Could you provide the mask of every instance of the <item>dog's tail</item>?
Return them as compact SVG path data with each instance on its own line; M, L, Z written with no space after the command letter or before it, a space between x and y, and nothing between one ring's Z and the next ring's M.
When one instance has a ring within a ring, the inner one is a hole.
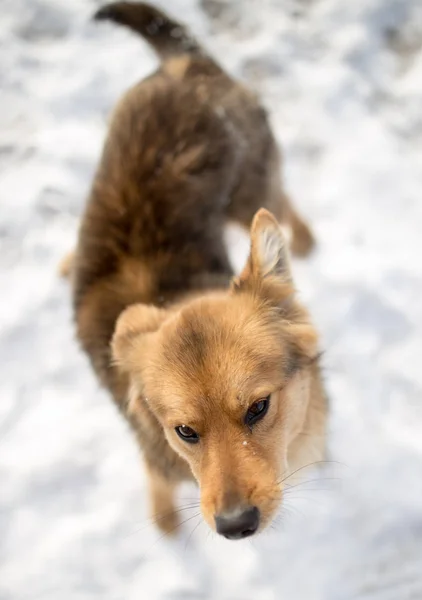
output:
M95 20L109 20L123 25L142 35L162 59L183 54L205 54L202 48L183 25L172 19L156 8L144 2L113 2L102 7L94 15Z

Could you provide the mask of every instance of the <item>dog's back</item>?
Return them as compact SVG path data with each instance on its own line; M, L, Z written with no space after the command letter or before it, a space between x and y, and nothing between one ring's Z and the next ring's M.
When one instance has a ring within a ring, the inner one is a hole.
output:
M129 26L145 36L164 60L158 72L128 90L116 108L81 226L74 268L74 303L79 336L99 375L108 386L114 387L108 347L117 316L127 305L135 302L166 303L185 293L203 288L227 286L232 274L222 236L222 226L229 217L248 225L258 206L278 203L279 197L270 202L269 193L277 163L277 151L265 114L254 95L230 78L180 26L155 9L145 4L116 3L99 10L96 18L113 20Z
M289 216L290 205L280 185L279 156L265 113L254 94L228 76L188 33L185 28L154 8L144 3L117 2L100 9L95 18L118 22L143 35L162 59L160 70L126 92L115 111L82 222L73 268L74 306L79 338L101 380L110 388L120 404L126 396L126 381L118 380L110 359L109 345L117 317L126 306L138 302L167 305L185 294L212 288L227 287L232 273L223 239L223 224L230 218L248 227L257 209L263 206L272 211L279 220ZM308 246L313 240L306 227L305 241Z

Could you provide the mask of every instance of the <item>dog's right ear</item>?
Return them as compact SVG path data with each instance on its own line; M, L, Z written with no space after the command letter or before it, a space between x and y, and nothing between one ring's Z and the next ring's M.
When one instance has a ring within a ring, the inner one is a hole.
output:
M134 368L139 367L139 364L134 363L136 353L136 362L139 363L140 355L140 349L146 349L148 345L148 340L154 332L158 330L164 321L168 318L169 314L167 310L158 308L152 305L136 304L128 307L122 312L117 321L111 344L112 355L114 363L124 372L129 372Z

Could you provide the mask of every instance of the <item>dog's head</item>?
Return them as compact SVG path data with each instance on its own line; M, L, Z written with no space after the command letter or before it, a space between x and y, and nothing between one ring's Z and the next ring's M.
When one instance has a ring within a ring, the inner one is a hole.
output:
M161 424L171 447L188 462L201 490L201 508L205 519L213 529L229 538L236 539L250 535L270 522L280 504L282 493L282 476L285 471L289 444L302 430L309 400L312 362L316 355L317 335L294 296L287 252L279 225L268 211L260 210L255 217L251 230L251 250L247 264L228 292L206 295L170 310L141 305L130 306L119 318L113 342L113 354L118 367L130 374L133 395L131 409L137 411L137 402L146 402Z

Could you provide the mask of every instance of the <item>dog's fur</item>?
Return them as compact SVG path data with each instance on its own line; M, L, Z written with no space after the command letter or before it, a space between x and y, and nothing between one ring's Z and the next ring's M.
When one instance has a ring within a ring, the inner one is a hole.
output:
M281 188L279 155L266 115L255 96L227 75L181 26L151 6L120 1L101 8L95 17L123 23L146 37L163 61L158 71L128 91L116 108L82 222L76 253L63 264L63 274L71 274L77 335L102 384L108 388L137 435L149 474L153 514L161 516L158 523L167 532L177 527L173 495L177 483L194 477L200 486L202 514L213 529L215 516L240 506L253 505L260 509L262 528L272 519L282 497L282 475L324 455L326 405L318 367L317 336L305 310L296 302L287 253L278 221L292 226L292 250L303 255L311 249L314 239ZM223 240L223 226L229 219L251 228L251 253L242 275L234 279ZM252 403L271 394L269 413L250 430L243 419ZM175 426L189 425L201 436L198 444L188 444L177 437Z

